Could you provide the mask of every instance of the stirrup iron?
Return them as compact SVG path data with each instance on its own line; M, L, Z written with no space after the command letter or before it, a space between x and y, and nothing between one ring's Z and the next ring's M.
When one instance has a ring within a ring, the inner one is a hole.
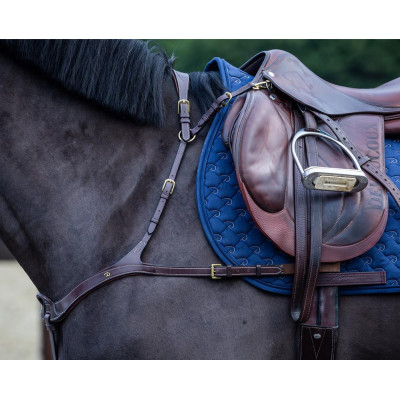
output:
M302 183L307 189L316 190L344 192L354 193L362 190L368 185L368 180L361 168L356 158L347 147L327 133L323 131L319 130L308 131L304 129L300 129L292 139L291 148L294 160L302 176ZM342 148L352 161L355 169L335 168L330 167L310 166L304 170L298 158L295 148L296 141L303 136L318 136L331 141L335 143Z

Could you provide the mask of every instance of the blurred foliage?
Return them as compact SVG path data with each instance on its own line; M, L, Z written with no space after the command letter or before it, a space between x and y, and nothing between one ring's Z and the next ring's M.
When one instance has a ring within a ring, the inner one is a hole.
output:
M278 49L285 50L293 54L318 75L327 80L336 84L354 87L374 87L400 76L400 40L321 40L317 39L303 40L286 39L274 40L227 40L217 39L213 40L193 39L161 39L155 40L169 55L173 54L177 57L175 68L184 72L200 71L204 69L205 64L215 56L223 58L235 66L239 66L261 50Z

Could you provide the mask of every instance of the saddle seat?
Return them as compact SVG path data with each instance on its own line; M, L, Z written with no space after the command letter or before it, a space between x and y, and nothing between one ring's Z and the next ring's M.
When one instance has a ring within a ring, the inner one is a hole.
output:
M310 107L332 116L348 115L358 113L392 114L400 111L400 78L394 80L374 89L356 89L335 85L324 80L311 71L299 60L291 54L280 50L271 50L266 66L262 71L263 77L271 81L284 92L286 91L290 92L290 97Z
M352 88L331 84L332 87L344 93L357 99L358 100L378 106L391 107L400 107L400 77L386 83L375 88L365 89Z
M331 103L336 97L335 91L338 91L351 97L360 102L367 103L374 107L378 107L375 111L379 113L382 111L381 107L387 108L386 112L393 112L393 109L400 108L400 77L392 80L374 88L354 88L337 85L326 81L318 76L310 70L299 60L291 54L281 50L271 50L271 51L259 53L244 64L240 68L258 79L261 78L256 76L259 71L260 66L264 64L264 67L268 62L268 67L272 68L278 66L282 74L286 75L290 69L292 74L296 74L300 76L304 74L304 78L307 78L308 82L304 82L305 79L300 79L299 82L303 81L303 85L303 89L307 90L320 85L326 86L327 95L333 96L333 99L325 99ZM343 108L340 113L351 113ZM283 67L289 68L285 71Z
M356 99L376 106L391 107L400 107L400 78L397 78L375 88L369 89L360 89L347 87L331 84L332 87ZM400 115L389 115L384 117L385 136L396 134L400 131Z

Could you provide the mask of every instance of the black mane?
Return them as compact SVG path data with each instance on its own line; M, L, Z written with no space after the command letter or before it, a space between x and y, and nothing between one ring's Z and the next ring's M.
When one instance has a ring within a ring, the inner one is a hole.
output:
M157 46L149 47L148 42L137 40L2 40L2 47L19 59L33 65L46 75L57 81L65 88L120 114L130 116L136 123L162 126L164 119L164 112L162 92L164 78L171 75L174 60L174 56L169 58L163 50ZM223 89L218 73L191 73L191 90L203 111L207 108L216 97L222 93Z

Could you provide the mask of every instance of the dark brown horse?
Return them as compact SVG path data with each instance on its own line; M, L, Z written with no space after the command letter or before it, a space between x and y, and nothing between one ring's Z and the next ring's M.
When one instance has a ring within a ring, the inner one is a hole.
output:
M142 238L177 150L179 125L176 111L177 95L171 74L171 62L162 51L150 51L146 43L129 41L17 41L3 43L0 61L0 229L1 237L40 292L53 299L59 299L86 278L121 259ZM205 278L128 277L105 286L85 298L59 326L59 355L70 359L295 359L295 326L290 318L288 297L264 293L241 280L217 281ZM207 131L206 127L186 152L174 192L158 229L143 258L159 264L189 266L208 265L219 262L203 234L197 214L195 195L195 178L198 159ZM398 295L341 297L340 334L337 356L342 359L400 359ZM191 77L190 97L192 121L197 121L204 110L223 90L218 77L211 73L193 73Z

